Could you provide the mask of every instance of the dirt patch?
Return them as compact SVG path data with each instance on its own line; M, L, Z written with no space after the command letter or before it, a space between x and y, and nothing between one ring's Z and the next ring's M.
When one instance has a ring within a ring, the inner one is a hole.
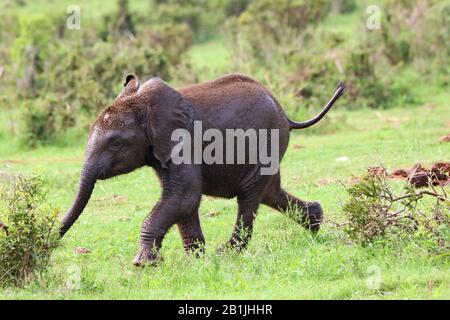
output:
M446 135L441 137L439 140L441 143L446 143L450 142L450 134L448 134Z
M393 179L400 179L405 180L412 186L418 188L433 186L442 186L450 184L450 162L436 162L429 169L419 163L410 168L401 168L395 169L389 174L385 168L380 166L370 167L366 170L374 175L387 177Z
M378 166L372 166L374 167L369 167L367 168L368 172L369 172L377 176L387 176L387 171L384 167Z
M118 194L114 194L111 196L105 196L94 199L92 200L95 201L104 202L111 201L111 200L115 203L123 203L128 201L128 199L126 196L116 195Z
M316 183L317 186L323 186L331 184L335 182L333 179L323 178L319 179L317 179L315 183Z
M408 170L402 169L395 169L397 170L393 170L390 176L390 177L396 179L394 178L402 179L407 178L409 173L408 174Z
M91 252L91 250L87 248L79 247L75 249L75 253L78 254L90 254Z

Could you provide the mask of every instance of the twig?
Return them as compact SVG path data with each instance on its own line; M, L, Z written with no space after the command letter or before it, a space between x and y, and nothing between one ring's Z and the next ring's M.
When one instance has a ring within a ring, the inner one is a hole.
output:
M391 201L395 202L401 200L413 197L414 196L418 198L422 198L424 194L425 195L429 195L435 197L440 200L443 201L448 200L448 198L437 193L429 191L430 190L424 190L414 193L407 194L396 198L393 198Z
M0 224L0 230L4 230L6 234L6 236L9 236L8 228L5 224L1 223Z

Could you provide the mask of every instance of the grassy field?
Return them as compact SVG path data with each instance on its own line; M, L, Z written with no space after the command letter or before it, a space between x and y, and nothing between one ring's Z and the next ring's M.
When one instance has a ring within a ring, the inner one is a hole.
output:
M247 253L239 254L216 255L215 248L229 238L236 215L236 201L204 197L200 208L202 224L207 241L206 256L198 260L184 254L177 228L171 229L164 242L163 253L165 260L160 267L139 269L132 266L131 262L137 246L141 223L160 195L160 187L151 169L145 168L124 176L98 183L88 206L76 225L69 232L53 256L51 267L42 279L22 289L0 289L0 298L134 298L155 299L178 298L275 298L301 299L316 298L450 298L450 279L448 259L438 259L430 255L423 249L409 242L382 243L368 247L344 244L330 225L325 225L316 238L280 214L266 207L261 207L256 221L255 232ZM389 168L410 166L418 162L426 164L440 160L448 160L450 153L449 145L439 143L437 138L449 132L449 94L441 93L428 98L425 106L384 111L363 110L351 112L337 109L331 113L335 116L345 115L346 126L334 134L322 135L293 134L289 149L281 166L283 184L292 193L304 199L321 201L327 217L339 220L344 191L338 180L347 181L353 175L361 175L367 166L382 164ZM1 141L0 171L10 173L27 173L38 170L49 181L51 202L63 211L69 207L75 193L83 154L84 142L80 139L69 147L45 147L32 151L24 151L3 124ZM89 248L92 253L82 255L75 253L77 247ZM69 285L80 275L80 287L71 290ZM381 284L374 288L368 284L375 275ZM343 163L336 163L335 158L346 156L350 159Z
M98 182L87 208L53 254L49 269L41 277L23 288L0 288L0 299L419 299L450 299L450 261L447 254L434 255L412 241L380 241L368 246L347 243L335 226L326 222L316 237L286 217L265 206L260 206L248 252L217 255L216 248L230 237L236 217L237 201L203 197L200 209L201 222L206 240L206 254L200 260L185 254L177 228L171 228L164 241L162 252L165 260L158 267L141 269L133 266L132 261L138 247L141 224L160 196L161 188L151 168L142 168L130 174ZM382 165L389 169L410 167L419 162L425 165L438 161L450 161L450 144L439 143L439 138L450 132L450 93L423 82L419 73L397 75L415 92L416 104L398 106L385 110L359 109L351 112L339 101L336 106L318 126L301 132L292 132L289 148L281 164L282 185L291 193L302 199L321 201L327 220L343 220L342 204L346 194L341 182L348 183L352 177L364 174L369 166ZM0 107L0 175L40 173L48 182L50 203L59 208L62 216L71 205L76 192L84 151L87 129L73 127L58 141L52 145L30 150L19 139L20 108L10 109ZM222 35L194 44L188 55L199 79L206 80L228 72L245 70L231 70L231 51ZM23 14L53 10L64 11L71 1L33 1L22 7L14 5L12 0L1 2L0 9ZM364 10L345 16L332 16L320 27L334 29L352 41L357 39L351 27L359 22ZM96 1L78 1L83 9L82 14L94 18L102 12L114 10L113 4ZM150 10L148 1L132 1L131 10ZM78 254L76 248L89 248L90 254ZM344 162L334 161L344 156L349 158Z

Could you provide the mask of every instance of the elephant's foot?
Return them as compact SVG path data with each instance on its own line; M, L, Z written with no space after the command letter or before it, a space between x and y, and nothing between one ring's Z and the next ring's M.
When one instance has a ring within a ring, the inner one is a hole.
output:
M205 250L204 245L198 246L200 245L196 245L192 246L184 246L186 254L191 255L191 254L195 256L197 259L202 258L205 254Z
M138 267L151 266L156 266L163 260L159 253L158 253L154 251L156 250L145 247L141 247L136 255L134 259L133 264Z
M217 253L222 254L230 252L235 252L239 253L245 250L246 248L246 244L241 241L233 239L231 239L225 243L221 245L217 248Z
M307 228L314 232L315 232L319 231L320 227L321 222L322 224L323 218L323 210L319 202L311 202L307 204L306 212L309 221L307 221L308 225Z

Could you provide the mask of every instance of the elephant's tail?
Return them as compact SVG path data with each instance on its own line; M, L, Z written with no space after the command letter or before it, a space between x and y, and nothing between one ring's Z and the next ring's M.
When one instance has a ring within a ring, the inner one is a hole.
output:
M325 115L331 108L336 101L343 93L345 89L345 85L342 83L340 83L337 88L334 94L330 100L317 116L312 119L309 120L304 122L296 122L289 119L288 118L290 129L290 130L295 129L302 129L307 128L313 125L322 119Z

